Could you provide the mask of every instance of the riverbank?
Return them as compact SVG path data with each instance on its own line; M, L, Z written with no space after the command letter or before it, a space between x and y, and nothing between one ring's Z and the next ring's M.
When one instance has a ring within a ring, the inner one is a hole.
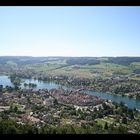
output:
M119 96L115 94L108 92L101 92L101 90L96 90L95 91L96 87L82 86L64 86L64 83L62 86L60 83L52 82L54 81L49 82L45 82L40 80L28 79L26 79L25 83L34 83L38 86L34 88L33 87L34 91L37 90L42 89L46 89L50 90L55 88L58 89L62 87L63 88L69 91L72 90L76 91L77 90L79 89L82 90L78 92L82 92L83 88L87 88L83 91L85 92L85 90L87 94L89 94L94 95L103 99L110 100L114 101L112 102L116 102L118 103L123 102L130 108L135 108L140 109L140 101L139 99L131 98L127 96ZM3 85L5 86L7 85L11 86L11 83L9 78L7 77L9 76L0 76L0 85L4 84ZM89 93L88 90L91 90ZM23 86L22 88L24 88Z
M81 87L77 86L79 87L75 86L75 88L73 85L73 89L75 89L77 91L82 91L80 92L88 90L90 91L97 92L105 93L113 95L122 97L126 97L136 99L136 95L132 96L129 95L132 93L130 93L116 94L112 92L108 92L110 91L106 92L102 90L96 90L96 88L92 87L82 87L84 86Z

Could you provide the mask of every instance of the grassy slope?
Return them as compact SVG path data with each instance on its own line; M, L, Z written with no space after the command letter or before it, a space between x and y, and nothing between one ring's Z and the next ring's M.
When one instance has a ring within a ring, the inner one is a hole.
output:
M78 76L84 77L93 78L97 76L102 76L100 77L106 78L111 76L113 72L118 72L124 74L131 74L132 72L132 71L129 67L115 64L105 63L100 63L102 64L94 65L79 65L73 66L75 65L65 67L63 68L58 69L53 72L58 73L67 74L71 74L75 75L74 74Z

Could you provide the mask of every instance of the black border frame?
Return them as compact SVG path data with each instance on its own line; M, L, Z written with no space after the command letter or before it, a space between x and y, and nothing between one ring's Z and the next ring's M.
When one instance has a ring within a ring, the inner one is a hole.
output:
M140 1L138 0L1 0L0 2L0 6L140 6Z
M138 0L102 0L52 0L36 0L32 1L22 0L1 0L0 2L0 6L140 6L140 1ZM64 138L66 140L66 138L69 138L73 140L73 138L82 140L80 139L88 140L86 139L101 140L111 140L116 138L118 140L120 136L120 139L123 139L123 137L126 139L139 139L139 135L113 135L109 134L105 135L103 134L96 135L97 134L93 135L1 135L0 137L5 137L6 139L8 138L13 139L17 138L18 140L21 139L33 139L31 138L38 139L51 139L49 138L55 139L55 136L57 140L59 139L63 139Z

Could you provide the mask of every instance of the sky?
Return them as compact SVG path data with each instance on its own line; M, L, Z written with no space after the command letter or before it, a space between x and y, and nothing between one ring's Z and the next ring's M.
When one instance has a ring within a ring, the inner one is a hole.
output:
M135 7L131 6L130 7L100 6L65 6L51 6L33 7L27 6L29 7L20 6L10 7L0 7L0 56L91 56L95 57L106 56L140 56L140 6Z

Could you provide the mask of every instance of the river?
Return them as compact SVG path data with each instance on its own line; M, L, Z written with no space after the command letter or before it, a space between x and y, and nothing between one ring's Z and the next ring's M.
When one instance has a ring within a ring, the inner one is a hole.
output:
M119 96L108 93L97 92L92 90L88 91L90 90L84 90L84 92L88 94L97 96L103 99L107 99L118 103L122 102L126 104L129 108L135 108L140 110L140 99L128 98L130 97L124 96ZM47 89L49 90L53 88L58 88L62 85L58 84L57 84L53 82L45 82L32 79L23 79L25 83L30 84L28 83L33 83L37 85L37 88L35 89ZM0 76L0 85L7 86L5 85L12 86L13 86L9 78L7 77L9 76ZM21 86L21 88L24 88L24 83L22 83ZM67 87L61 86L65 89L67 89Z

